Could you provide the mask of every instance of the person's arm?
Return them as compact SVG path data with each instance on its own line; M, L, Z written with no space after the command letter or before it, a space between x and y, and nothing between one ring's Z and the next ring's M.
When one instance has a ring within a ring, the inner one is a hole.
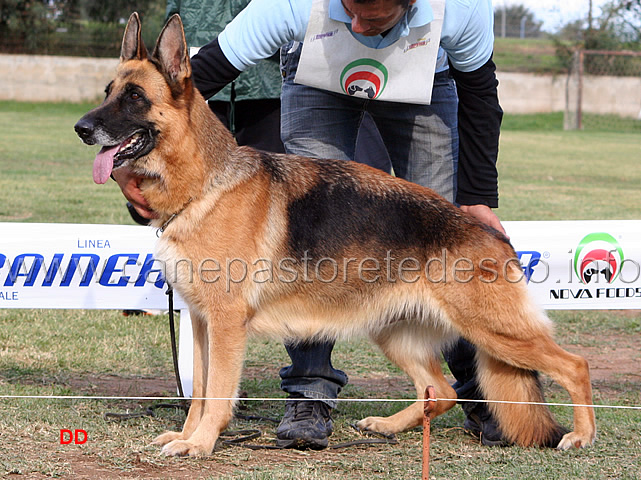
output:
M211 42L201 48L195 56L191 59L192 71L192 77L196 87L205 98L210 98L240 75L241 71L232 65L222 51L219 44L218 37Z
M459 104L458 120L459 128L459 154L457 203L464 205L485 205L492 208L498 208L498 174L496 164L498 155L499 135L503 112L499 104L497 90L498 82L495 75L495 65L491 57L482 67L471 72L462 72L451 66L451 73L456 82Z
M459 131L459 152L457 201L463 210L507 236L502 224L491 208L498 208L498 173L496 164L498 155L499 135L503 112L498 101L497 87L498 83L495 74L495 66L491 58L480 68L471 72L462 72L450 66L451 73L456 82L459 101L458 117Z
M456 82L459 101L459 152L457 201L462 209L505 234L499 220L491 209L498 207L498 174L496 166L502 111L498 101L497 82L492 54L494 38L493 33L493 12L491 0L450 0L446 6L441 43L448 55L451 73Z

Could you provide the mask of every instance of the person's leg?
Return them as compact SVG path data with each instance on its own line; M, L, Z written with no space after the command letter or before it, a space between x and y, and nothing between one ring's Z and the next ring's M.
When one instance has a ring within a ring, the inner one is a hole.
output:
M317 343L311 342L286 347L292 361L291 365L282 369L280 373L283 380L281 387L292 396L320 399L333 408L339 392L348 380L345 373L332 367L331 362L332 342ZM280 99L250 100L234 102L234 113L236 138L239 144L277 153L284 153L285 149L280 137L280 120L281 114ZM215 113L222 119L225 112L224 105L216 105ZM297 149L290 147L290 153ZM292 137L297 134L292 132Z
M302 155L314 158L353 160L358 129L362 116L362 102L354 102L350 98L297 84L293 82L301 48L293 52L286 45L281 51L281 59L284 78L281 96L281 137L287 153ZM330 364L333 342L310 342L285 346L293 364L280 370L281 388L290 394L291 399L286 402L285 413L277 430L278 444L284 447L309 448L323 448L327 446L327 438L332 432L332 424L329 412L335 405L337 396L348 380L347 375ZM314 399L319 401L297 400L301 398Z
M363 163L388 173L392 173L392 167L390 159L377 127L368 113L366 113L363 118L358 131L356 146L355 156L354 160L359 163Z
M291 52L291 45L281 48L281 68L283 75L283 82L281 94L281 136L287 153L302 155L314 158L353 160L356 146L357 133L363 114L363 105L365 101L295 83L294 80L300 54L301 46Z
M456 175L458 159L458 133L457 110L458 102L454 83L445 73L436 74L431 105L419 105L390 102L381 102L373 101L368 104L367 108L377 126L388 152L396 176L432 189L447 199L453 202L456 185Z
M331 355L334 343L330 342L305 342L300 344L286 345L287 351L292 361L291 365L281 369L280 374L282 379L281 388L286 392L292 395L321 400L332 408L336 407L336 399L341 390L348 382L348 376L340 370L334 368L331 363Z
M476 360L476 348L461 337L454 345L443 351L444 357L456 381L452 386L456 392L459 399L474 400L482 400L483 396L479 389L477 377ZM466 417L464 428L476 436L481 438L481 442L487 446L504 446L506 443L495 419L490 412L486 403L480 402L460 402Z
M335 343L329 342L308 342L285 346L293 364L281 369L281 388L289 394L282 420L277 429L277 445L287 448L308 448L319 449L327 447L329 437L333 431L330 409L335 407L338 394L348 381L347 374L331 366L331 354ZM315 399L313 401L299 399Z
M325 159L353 160L355 151L358 128L362 115L362 110L349 102L344 102L340 95L296 84L283 84L282 100L281 137L287 153Z

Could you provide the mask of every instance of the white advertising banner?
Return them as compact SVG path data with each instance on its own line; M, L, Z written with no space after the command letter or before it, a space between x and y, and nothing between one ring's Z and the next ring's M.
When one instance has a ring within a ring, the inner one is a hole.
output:
M161 265L152 258L156 239L156 229L138 226L58 224L0 223L0 308L161 309L167 309L166 286ZM516 250L530 289L538 302L544 309L641 309L641 221L565 221L543 222L503 222ZM176 309L184 308L184 302L176 297Z
M547 310L578 309L641 309L641 221L560 221L502 222L516 250L531 292L540 305Z
M157 230L149 227L116 225L8 223L0 223L0 308L141 309L167 309L166 285L161 267L153 258ZM175 297L176 309L184 308L184 302Z

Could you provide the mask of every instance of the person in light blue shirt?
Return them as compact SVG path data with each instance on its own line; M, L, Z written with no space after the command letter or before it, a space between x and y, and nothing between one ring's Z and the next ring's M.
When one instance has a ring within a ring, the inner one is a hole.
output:
M283 81L281 97L281 136L287 152L311 157L354 160L358 128L366 113L373 119L388 150L395 176L429 187L497 230L505 232L491 209L498 207L497 156L502 111L498 101L493 52L493 13L490 0L254 0L216 37L192 58L193 79L206 99L236 78L245 69L280 50ZM325 448L332 431L331 410L341 389L348 383L347 375L331 365L332 342L312 342L286 347L293 363L281 370L282 388L291 395L277 431L278 442L282 447ZM480 398L475 379L474 348L463 340L444 355L455 377L458 398ZM465 403L466 428L478 434L485 445L503 444L502 437L484 404ZM152 216L128 175L118 169L113 173L125 195L143 215ZM318 401L295 401L301 397Z
M237 69L241 71L263 59L270 56L282 46L292 41L303 42L307 28L313 0L295 0L283 1L253 0L251 6L240 13L217 39L226 59ZM443 49L440 55L441 70L447 68L444 53L452 66L463 72L477 70L489 60L493 51L493 29L493 11L491 2L487 0L447 0L440 42ZM415 0L396 24L384 34L371 35L354 32L351 26L351 19L340 0L329 0L329 16L334 20L345 23L358 41L371 48L384 48L396 42L400 37L407 36L411 28L428 24L432 19L432 9L428 0ZM377 2L366 2L362 5L370 5Z
M439 54L436 65L436 73L447 72L456 79L459 99L458 122L464 121L458 128L460 151L456 178L457 196L451 199L493 227L502 230L500 223L490 209L498 207L498 186L496 164L501 113L497 98L495 68L492 58L493 38L493 16L491 2L487 0L447 0L441 33ZM304 41L313 0L254 0L227 27L220 36L204 47L193 59L195 80L198 87L206 96L218 90L246 68L263 58L271 56L280 46ZM407 35L410 29L432 17L428 0L415 0L408 3L403 14L389 30L373 35L369 32L358 33L361 25L346 24L359 42L369 45L376 41L381 46ZM330 15L338 21L352 20L340 0L329 0ZM399 4L393 1L357 2L353 0L349 3L370 8L379 4ZM398 164L407 153L396 153L392 147L389 155L396 158ZM397 174L405 169L395 164L394 169ZM289 113L283 116L283 122L289 125ZM282 101L288 101L289 93L282 93ZM291 65L282 65L284 75ZM285 78L284 87L294 83ZM281 131L281 135L287 137L291 134ZM447 192L436 189L447 198ZM328 153L334 157L335 148ZM324 152L311 155L324 156ZM385 144L390 151L390 141Z

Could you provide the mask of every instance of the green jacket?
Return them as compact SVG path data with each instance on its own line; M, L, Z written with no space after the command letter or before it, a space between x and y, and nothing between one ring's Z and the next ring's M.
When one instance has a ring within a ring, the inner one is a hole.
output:
M208 43L215 38L234 17L248 5L249 0L167 0L167 18L175 13L179 13L183 21L187 43L191 47L200 47ZM230 101L233 87L236 101L258 99L279 98L282 79L279 68L278 51L274 56L257 64L244 71L232 84L227 86L210 99L221 101Z

